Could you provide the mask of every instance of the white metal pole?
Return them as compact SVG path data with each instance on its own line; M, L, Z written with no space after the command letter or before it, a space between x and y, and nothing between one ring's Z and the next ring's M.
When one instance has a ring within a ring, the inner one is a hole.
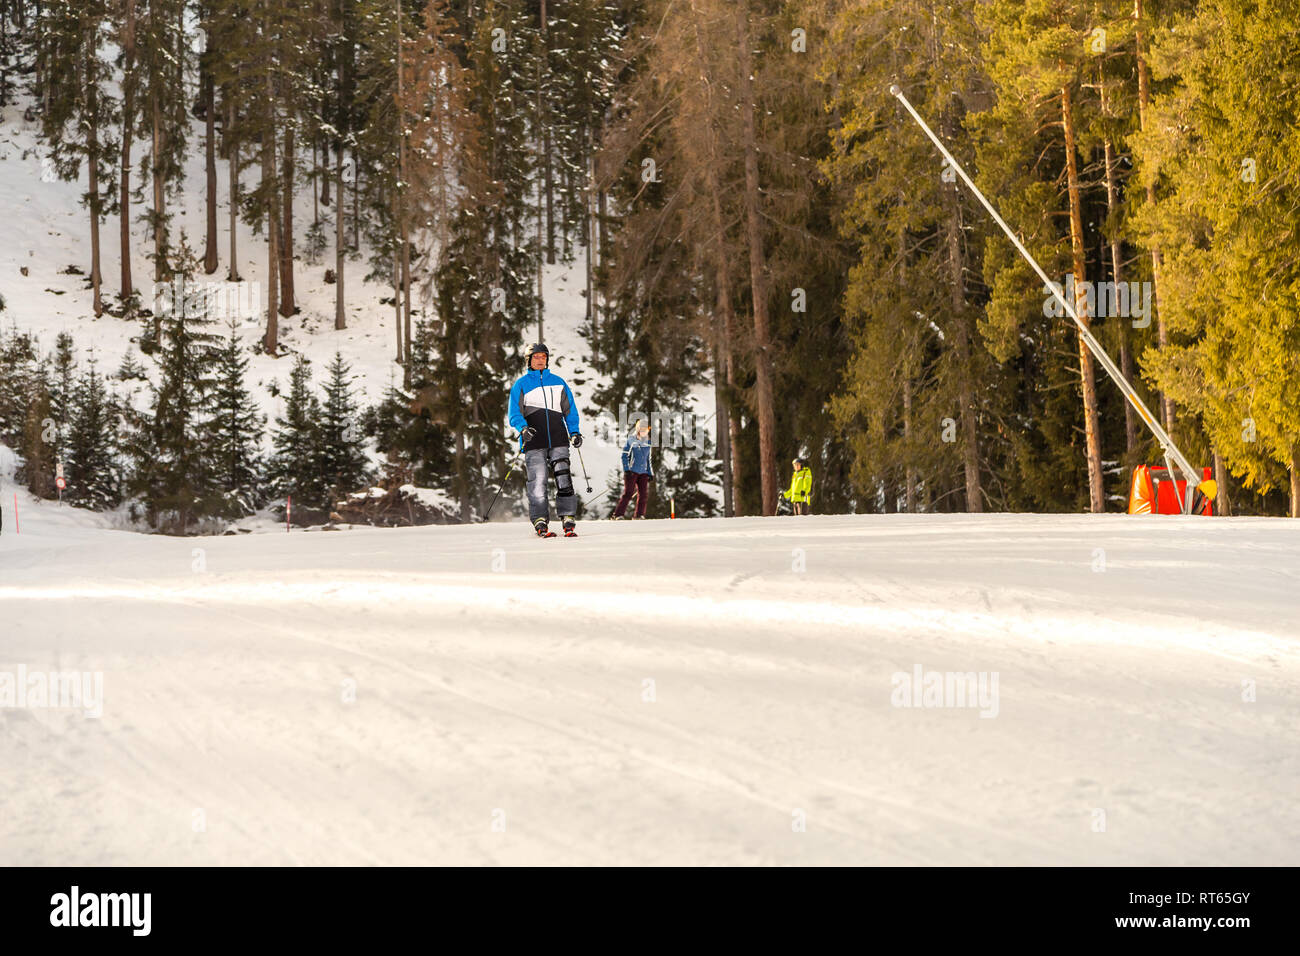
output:
M1026 259L1073 320L1090 351L1115 383L1157 439L1164 453L1182 470L1187 481L1188 493L1184 496L1183 509L1185 513L1191 510L1192 490L1201 484L1202 476L1193 467L1144 403L1141 398L1077 314L1074 307L1067 300L951 154L906 98L897 85L891 85L889 92L896 97L1002 229L1022 256Z

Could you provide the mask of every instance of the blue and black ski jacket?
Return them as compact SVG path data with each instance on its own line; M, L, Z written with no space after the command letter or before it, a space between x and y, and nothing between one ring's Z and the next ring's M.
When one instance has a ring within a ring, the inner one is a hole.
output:
M537 430L531 441L521 445L521 451L569 446L569 436L579 434L579 419L575 401L567 383L548 369L538 370L530 369L513 384L509 399L509 424L520 432L529 425Z

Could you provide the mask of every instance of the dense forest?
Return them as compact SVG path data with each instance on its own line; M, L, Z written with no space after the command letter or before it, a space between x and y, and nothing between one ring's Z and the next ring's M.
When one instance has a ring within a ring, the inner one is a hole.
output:
M0 106L37 120L52 175L81 183L93 315L138 324L142 362L107 370L76 361L71 340L44 343L18 327L0 331L0 440L18 450L30 490L52 497L55 460L67 463L76 502L105 508L136 499L156 526L187 531L198 517L250 514L293 481L319 506L381 478L368 447L394 476L448 492L462 521L480 517L509 464L506 395L526 343L547 337L542 264L581 263L595 406L681 411L702 385L716 396L716 448L673 473L680 513L772 514L794 454L812 464L815 512L1123 511L1133 465L1161 461L1159 446L1096 364L1068 316L891 94L896 83L1052 277L1190 459L1214 468L1220 514L1300 514L1300 41L1294 5L1244 0L787 0L0 0ZM381 404L357 409L344 353L316 374L280 342L280 322L296 313L295 275L328 270L337 329L350 320L344 262L360 259L392 295L394 385ZM235 219L254 228L263 266L258 336L244 336L212 305L159 309L141 288L216 278L238 282ZM271 423L257 413L242 379L253 348L293 366L284 415ZM179 195L204 192L206 233L187 237L172 222ZM132 274L131 244L146 234L151 275ZM185 181L181 166L189 154L204 156L204 182Z

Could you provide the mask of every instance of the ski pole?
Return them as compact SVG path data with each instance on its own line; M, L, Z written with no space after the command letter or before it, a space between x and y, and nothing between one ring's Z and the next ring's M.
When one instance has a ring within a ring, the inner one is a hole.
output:
M583 471L586 484L586 491L590 494L593 490L591 486L589 475L587 473L580 448L577 449L579 458Z
M511 461L511 466L499 487L497 492L483 517L482 522L486 523L491 511L500 495L500 494L513 471L519 461L520 456L518 455Z
M577 447L576 449L581 464L586 484L586 491L589 495L593 491L582 455L580 447ZM568 429L567 422L562 419L568 439L572 444L572 434Z

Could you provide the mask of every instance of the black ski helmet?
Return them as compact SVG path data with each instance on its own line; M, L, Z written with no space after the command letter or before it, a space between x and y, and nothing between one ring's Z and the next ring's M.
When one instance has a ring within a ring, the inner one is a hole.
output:
M526 364L531 368L531 359L536 353L546 354L549 366L549 350L544 343L535 343L529 347L526 357Z

